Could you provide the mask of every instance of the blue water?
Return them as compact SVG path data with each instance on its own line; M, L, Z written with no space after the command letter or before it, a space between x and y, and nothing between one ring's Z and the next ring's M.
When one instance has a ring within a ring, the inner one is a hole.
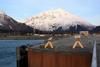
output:
M16 47L23 45L29 44L33 44L36 45L44 42L42 41L44 40L0 40L0 67L17 67L16 64Z

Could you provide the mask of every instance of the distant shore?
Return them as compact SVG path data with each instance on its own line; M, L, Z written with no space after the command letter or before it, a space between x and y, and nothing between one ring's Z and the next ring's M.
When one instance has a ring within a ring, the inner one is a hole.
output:
M42 39L46 39L50 36L41 36L37 35L25 36L26 35L22 36L21 35L15 36L10 35L8 36L0 36L0 40L35 40Z
M65 36L64 37L74 36L70 34L54 34L56 35L48 34L35 34L33 35L0 35L0 40L38 40L43 39L41 40L46 39L47 39L52 36L57 37L63 38L61 37ZM100 34L92 34L92 36L100 36ZM75 34L74 33L74 35L75 35Z

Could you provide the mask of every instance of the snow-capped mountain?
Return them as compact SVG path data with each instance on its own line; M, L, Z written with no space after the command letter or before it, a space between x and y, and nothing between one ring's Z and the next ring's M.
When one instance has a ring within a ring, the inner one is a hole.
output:
M71 27L72 29L72 27L77 30L77 28L83 28L81 29L85 28L83 29L86 30L84 29L89 30L93 28L94 26L86 21L77 16L72 14L68 12L66 12L62 9L58 9L54 10L50 10L39 14L30 18L26 21L25 22L26 24L34 28L35 29L37 29L43 31L52 31L56 30L60 28L63 30L70 30Z
M17 22L17 21L10 17L11 16L6 15L6 13L2 11L0 11L0 32L22 32L27 31L29 27L26 25L22 23Z

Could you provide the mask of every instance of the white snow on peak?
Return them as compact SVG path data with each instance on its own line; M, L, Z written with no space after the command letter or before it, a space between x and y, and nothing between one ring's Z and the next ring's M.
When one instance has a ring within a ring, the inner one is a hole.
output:
M5 15L5 12L1 10L0 9L0 14L3 15Z
M0 11L0 26L3 26L2 22L4 22L4 20L5 12L1 10Z
M25 23L30 26L37 29L42 30L48 31L52 31L60 27L63 27L61 28L66 29L70 27L71 26L83 25L86 26L91 26L91 24L89 23L77 16L65 11L62 9L56 9L54 10L50 10L39 14L28 19Z

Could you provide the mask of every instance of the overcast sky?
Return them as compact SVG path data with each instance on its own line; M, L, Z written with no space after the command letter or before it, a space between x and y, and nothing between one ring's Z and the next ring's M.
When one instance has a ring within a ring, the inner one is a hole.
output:
M44 11L46 11L52 9L56 9L61 8L68 12L72 13L78 16L79 16L89 22L96 25L100 25L100 0L0 0L0 10L3 10L4 11L10 16L17 20L27 19L25 18L35 15Z

